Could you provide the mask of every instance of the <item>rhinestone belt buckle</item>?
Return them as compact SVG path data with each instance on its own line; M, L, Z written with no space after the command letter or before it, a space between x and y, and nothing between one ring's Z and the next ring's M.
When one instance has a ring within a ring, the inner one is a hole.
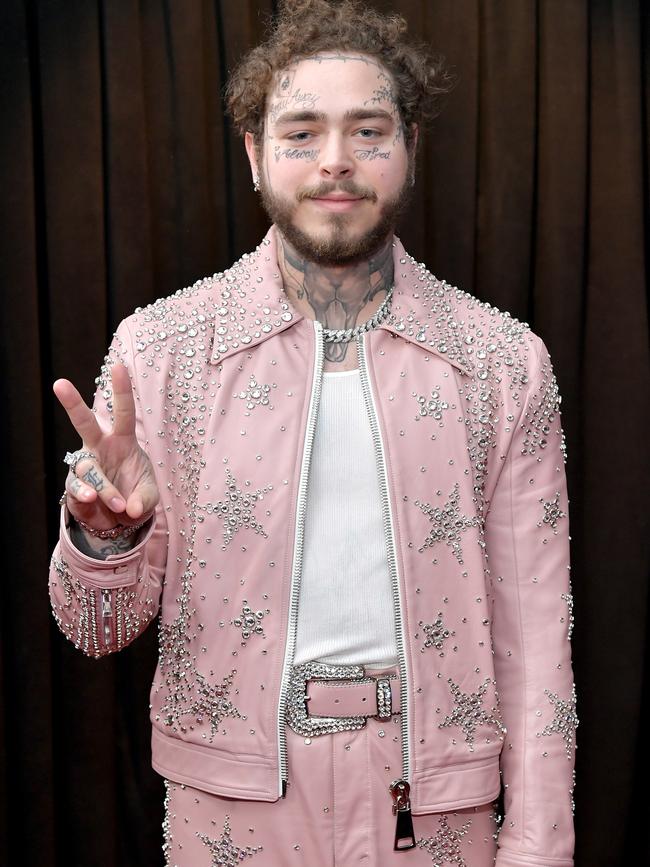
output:
M359 683L376 683L378 713L376 719L388 719L392 715L390 681L395 675L376 678L364 676L364 667L359 665L338 665L315 662L308 662L292 668L289 681L286 722L297 734L311 737L341 731L351 731L361 729L366 725L367 715L340 717L310 716L307 707L308 698L306 691L306 683L311 680L354 680Z
M391 718L392 714L392 696L390 680L396 678L396 674L386 675L376 678L377 701L377 706L378 712L375 717L378 720L387 720Z

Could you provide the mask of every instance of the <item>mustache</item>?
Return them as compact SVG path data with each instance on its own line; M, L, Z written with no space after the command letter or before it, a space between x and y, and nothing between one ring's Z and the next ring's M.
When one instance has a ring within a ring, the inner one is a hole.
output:
M343 180L336 182L323 181L317 187L302 188L296 192L296 198L299 202L308 198L319 198L335 192L342 192L359 198L368 199L373 202L377 202L377 195L375 191L370 188L361 186L357 184L352 180Z

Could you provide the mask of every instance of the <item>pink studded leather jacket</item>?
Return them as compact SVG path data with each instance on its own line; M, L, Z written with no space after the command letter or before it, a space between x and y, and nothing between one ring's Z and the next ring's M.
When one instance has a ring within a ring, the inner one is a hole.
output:
M395 238L395 287L390 318L357 340L360 372L375 444L393 595L399 661L403 779L410 782L413 813L420 814L487 803L505 786L505 817L499 839L498 867L570 867L573 863L572 799L576 717L570 646L572 600L569 578L568 506L558 390L546 346L525 324L437 278L408 256ZM159 612L160 656L151 692L153 767L167 778L229 797L275 801L292 773L287 765L285 716L296 631L309 461L319 401L323 360L322 327L292 310L281 288L273 226L259 247L230 268L137 311L120 324L97 382L96 413L108 425L111 412L109 365L120 359L131 372L138 413L138 437L156 469L161 497L152 528L132 552L100 561L82 555L71 543L63 509L60 540L51 559L50 588L54 614L63 633L88 655L100 657L130 643Z

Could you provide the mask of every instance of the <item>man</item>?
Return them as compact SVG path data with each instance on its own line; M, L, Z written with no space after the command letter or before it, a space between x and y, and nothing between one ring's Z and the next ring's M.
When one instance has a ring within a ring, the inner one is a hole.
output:
M392 232L413 181L417 133L441 74L423 50L408 45L401 20L387 19L355 3L309 0L286 5L267 42L246 56L229 85L229 107L245 138L254 183L274 224L256 251L218 274L136 312L119 326L100 379L93 413L65 379L54 386L83 442L70 456L59 544L52 559L51 590L55 615L63 632L88 654L99 657L129 644L160 612L160 656L151 694L153 766L166 778L165 852L169 865L234 864L249 858L261 864L430 864L567 867L573 863L572 786L576 719L571 667L567 496L557 387L546 347L526 325L436 278L410 258ZM494 807L503 776L505 816L499 835Z

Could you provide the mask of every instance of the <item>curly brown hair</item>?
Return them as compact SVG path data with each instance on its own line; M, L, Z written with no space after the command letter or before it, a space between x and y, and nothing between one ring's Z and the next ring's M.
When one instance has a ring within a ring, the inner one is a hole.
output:
M438 115L440 97L451 90L457 80L447 67L444 57L431 51L427 45L407 40L407 22L399 15L384 16L356 0L284 0L266 40L246 54L232 73L226 89L226 103L239 133L252 132L258 147L261 143L266 109L266 101L277 74L288 67L292 62L328 49L343 52L355 51L376 58L392 76L407 144L412 140L412 124L420 124Z

